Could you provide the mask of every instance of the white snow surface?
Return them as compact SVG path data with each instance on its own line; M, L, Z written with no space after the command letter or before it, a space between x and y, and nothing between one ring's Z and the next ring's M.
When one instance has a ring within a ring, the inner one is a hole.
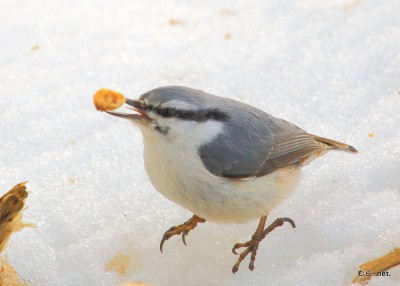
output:
M385 254L400 244L400 1L392 0L261 1L249 0L158 1L98 0L77 1L1 0L0 5L0 186L2 194L19 182L29 180L24 221L38 224L36 229L25 229L12 236L7 251L9 261L29 285L115 285L127 281L142 281L159 285L349 285L361 264ZM101 87L112 88L133 99L153 88L166 85L183 85L243 101L296 124L311 133L346 142L356 147L361 153L331 152L304 168L301 183L293 195L269 213L268 223L279 217L290 217L297 223L296 232L286 225L274 231L260 244L253 273L247 269L249 258L242 262L239 272L235 276L230 271L237 258L230 250L235 242L247 240L255 230L258 221L240 225L201 224L187 236L188 247L177 236L165 242L163 255L158 249L162 235L169 227L185 222L192 214L162 197L151 185L143 168L141 133L128 122L96 111L92 103L92 94ZM106 265L118 254L128 255L131 259L125 275L105 270ZM400 272L398 267L390 270L391 277L374 277L368 285L400 285Z

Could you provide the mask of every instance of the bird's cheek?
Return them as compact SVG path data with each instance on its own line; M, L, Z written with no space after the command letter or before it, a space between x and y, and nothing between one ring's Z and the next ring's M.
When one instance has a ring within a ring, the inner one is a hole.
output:
M187 120L183 120L172 118L171 118L169 123L171 127L172 125L176 131L177 132L183 134L187 134L191 133L195 130L196 124L196 122Z

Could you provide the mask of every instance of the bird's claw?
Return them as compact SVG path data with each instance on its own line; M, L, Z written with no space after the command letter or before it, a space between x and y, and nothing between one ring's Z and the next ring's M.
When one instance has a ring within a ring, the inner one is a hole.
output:
M160 244L160 252L163 253L163 245L164 243L168 238L163 237Z
M279 218L276 220L280 220L282 221L282 225L281 223L282 226L284 222L289 222L287 223L291 224L292 228L295 230L296 230L296 226L294 221L290 218L285 217L283 218Z
M269 233L277 227L281 226L286 222L290 223L293 228L296 229L296 226L293 220L289 218L279 218L275 220L272 224L265 229L264 228L266 220L266 216L263 216L260 220L258 227L253 235L251 240L244 243L237 243L233 246L232 251L235 254L240 256L234 266L232 267L232 271L234 274L238 271L240 263L242 262L247 255L251 252L251 256L249 265L249 269L252 271L255 269L254 264L259 244L266 236ZM236 250L243 247L248 247L239 255Z
M189 232L189 230L185 230L184 232L183 230L182 236L182 240L185 246L187 245L185 239L186 236Z
M168 231L165 232L161 241L160 245L160 249L161 253L163 252L163 248L164 242L174 235L180 235L181 233L182 240L185 245L187 245L185 239L189 232L197 226L197 223L204 223L206 220L195 215L194 216L184 223L178 226L171 227Z
M235 251L238 249L244 247L248 247L251 243L251 241L249 241L245 243L237 243L233 246L232 251L235 255L239 255L240 254Z
M160 243L160 252L163 253L163 248L164 242L170 238L170 237L174 235L174 233L173 235L174 231L179 227L173 226L175 227L171 227L168 231L167 230L164 234L162 239Z

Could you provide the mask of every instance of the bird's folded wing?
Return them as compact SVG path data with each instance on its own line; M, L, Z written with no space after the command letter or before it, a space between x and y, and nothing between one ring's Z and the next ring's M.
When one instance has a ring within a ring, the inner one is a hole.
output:
M330 148L329 146L314 139L313 135L307 133L296 126L284 122L283 124L288 124L285 128L277 130L271 130L262 129L251 131L244 129L239 132L232 133L227 136L221 136L211 144L203 146L200 150L200 156L205 167L213 174L221 177L232 178L245 178L260 177L271 173L280 168L288 165L301 163L307 160L308 157L316 153Z
M304 132L281 137L276 139L265 162L261 167L256 175L256 177L264 176L282 167L293 164L297 164L305 162L308 158L314 154L318 154L330 148L325 144L315 140L313 136Z

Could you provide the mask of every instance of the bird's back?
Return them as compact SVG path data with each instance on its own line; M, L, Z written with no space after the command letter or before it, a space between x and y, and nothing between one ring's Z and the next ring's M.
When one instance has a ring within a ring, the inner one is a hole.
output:
M155 89L143 95L141 99L146 99L156 104L168 101L186 102L198 112L206 110L217 110L220 114L224 114L223 121L223 130L217 137L201 146L199 150L199 154L204 165L214 175L230 178L242 178L259 177L269 174L282 167L294 164L304 164L309 162L311 158L318 157L330 149L340 149L353 152L357 152L355 148L343 143L310 134L290 122L277 118L253 106L231 99L213 95L200 90L179 86L168 86Z

